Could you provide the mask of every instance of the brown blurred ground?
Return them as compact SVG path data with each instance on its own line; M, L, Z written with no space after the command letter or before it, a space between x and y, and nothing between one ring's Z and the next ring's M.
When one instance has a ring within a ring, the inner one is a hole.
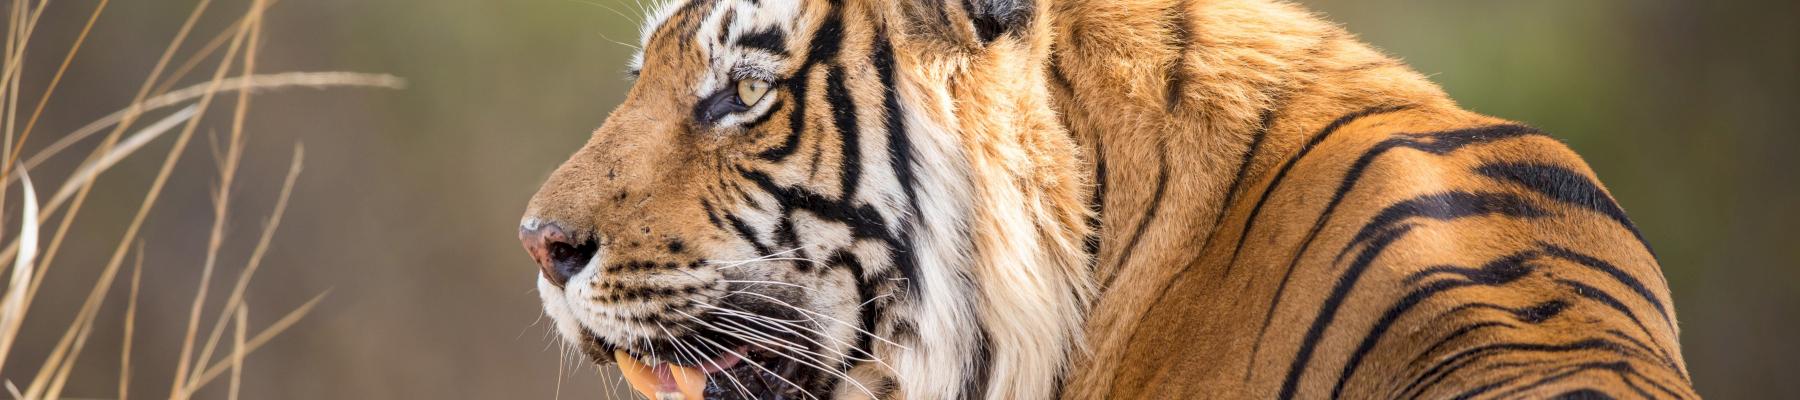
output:
M251 137L220 283L234 279L279 188L292 145L304 141L309 155L289 216L250 296L253 325L260 326L323 290L333 292L312 316L249 359L245 398L553 398L596 398L603 389L592 368L559 370L560 351L539 319L531 265L517 246L514 228L523 204L543 177L596 128L629 85L621 72L641 14L634 0L285 0L271 11L261 71L344 70L393 73L411 80L407 91L289 91L255 97L249 127ZM1714 398L1800 398L1800 381L1791 377L1800 349L1800 241L1792 231L1800 222L1799 158L1800 82L1800 6L1789 0L1544 0L1486 1L1313 0L1305 2L1427 73L1473 110L1527 122L1554 133L1584 153L1656 247L1675 293L1687 358L1700 391ZM207 195L214 174L204 136L196 141L144 233L149 246L136 352L135 397L164 394L198 272L211 208ZM114 1L67 78L32 143L39 146L126 103L196 0ZM102 266L168 144L164 140L102 179L27 322L27 335L0 378L27 381ZM24 83L28 94L42 87L96 0L53 1L35 40ZM122 305L111 302L67 392L76 397L114 396ZM222 29L249 2L220 0L198 31L201 41ZM227 133L229 102L221 101L206 128ZM41 169L57 180L75 160L63 159ZM202 395L223 397L222 380Z

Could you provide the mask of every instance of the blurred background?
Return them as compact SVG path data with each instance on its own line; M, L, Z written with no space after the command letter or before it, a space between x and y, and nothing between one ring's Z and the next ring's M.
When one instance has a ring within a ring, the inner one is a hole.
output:
M598 398L609 383L564 356L540 314L533 287L535 269L518 245L515 226L525 203L544 177L583 142L627 90L624 68L642 14L636 0L286 0L269 10L258 71L377 71L407 78L407 89L292 89L255 96L246 128L248 140L214 291L227 291L253 246L282 183L294 145L304 143L308 156L284 223L248 295L252 333L324 291L330 293L309 316L250 357L243 377L245 398ZM1413 0L1311 0L1303 2L1430 75L1469 109L1530 123L1557 135L1585 155L1659 252L1681 319L1683 349L1700 392L1714 398L1800 398L1800 380L1793 376L1800 352L1800 289L1800 177L1800 38L1800 3L1789 0ZM211 160L209 136L229 133L232 96L220 96L143 230L145 264L133 352L132 397L161 397L168 388L205 251L218 170ZM197 0L111 1L49 106L26 153L127 104ZM46 281L0 378L29 382L87 294L170 146L165 138L102 177ZM99 0L50 1L29 49L22 81L26 104L33 104ZM114 288L65 392L72 397L116 398L125 282ZM241 16L249 0L215 0L178 61ZM79 161L84 149L52 160L32 173L55 182ZM210 61L181 84L200 83L212 73ZM202 398L224 398L222 380L199 393ZM9 225L17 222L17 200L6 203ZM201 328L208 328L219 301L213 300Z

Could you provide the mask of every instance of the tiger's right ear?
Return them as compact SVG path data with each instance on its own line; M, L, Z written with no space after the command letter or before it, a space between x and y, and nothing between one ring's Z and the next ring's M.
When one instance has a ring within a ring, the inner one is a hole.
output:
M1044 11L1040 0L892 0L892 11L899 20L898 28L914 39L939 41L959 47L972 48L984 47L992 42L1010 37L1029 40L1034 32L1034 25Z

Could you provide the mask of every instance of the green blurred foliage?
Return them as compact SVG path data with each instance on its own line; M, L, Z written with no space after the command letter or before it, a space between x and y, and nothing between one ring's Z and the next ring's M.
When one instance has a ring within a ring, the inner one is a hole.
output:
M253 103L250 144L226 264L243 260L278 187L292 144L304 141L310 158L287 221L251 295L253 325L260 326L320 291L332 289L330 298L306 321L251 358L245 377L248 398L595 398L611 383L559 349L538 311L531 264L515 244L516 220L537 184L598 126L629 85L622 73L643 13L637 0L286 0L271 11L261 70L343 70L395 73L411 80L402 92L300 91L260 95ZM1583 153L1658 250L1676 299L1687 360L1701 392L1716 398L1800 398L1800 382L1790 376L1800 351L1800 247L1790 229L1800 224L1799 158L1800 67L1800 4L1789 0L1440 0L1315 0L1303 2L1431 76L1469 109L1534 125L1563 139ZM209 181L216 176L204 143L194 146L148 227L144 314L138 317L135 393L165 393L210 220ZM124 105L196 0L113 1L39 129L52 137ZM109 249L167 145L161 143L106 178L70 239ZM106 254L97 251L65 253L29 323L65 327ZM97 0L54 1L33 46L24 81L28 92L44 83ZM81 364L69 395L94 398L113 394L122 306L111 303ZM32 368L58 332L30 334L5 373L11 379ZM218 1L198 29L200 42L223 29L248 1ZM229 118L214 118L202 132L228 132ZM60 160L44 169L68 168L74 160ZM221 384L202 395L224 397Z

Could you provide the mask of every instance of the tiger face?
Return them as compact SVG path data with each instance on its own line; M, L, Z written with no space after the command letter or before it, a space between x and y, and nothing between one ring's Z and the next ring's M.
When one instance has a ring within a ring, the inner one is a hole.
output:
M880 361L914 335L913 322L896 314L918 289L915 260L925 249L912 243L926 205L912 160L931 149L908 142L896 93L892 51L867 20L821 1L677 1L653 16L644 30L643 51L633 63L634 87L588 142L554 172L531 200L520 227L520 239L540 268L537 286L546 312L565 341L599 363L618 362L635 388L654 397L826 398L842 395L881 397L891 388L893 367ZM953 208L937 210L936 218L959 219Z

